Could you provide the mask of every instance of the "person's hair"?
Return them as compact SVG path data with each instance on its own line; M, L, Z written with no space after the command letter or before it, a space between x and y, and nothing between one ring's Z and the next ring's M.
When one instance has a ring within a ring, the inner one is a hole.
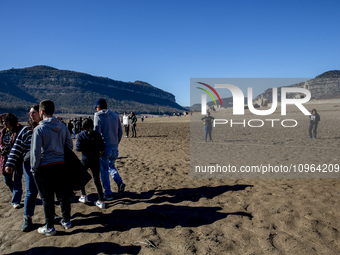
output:
M135 116L134 112L131 112L131 115L134 116Z
M124 113L125 114L127 114L126 110Z
M84 130L93 130L94 127L92 119L88 118L87 118L82 122L82 126Z
M18 122L18 119L14 114L10 113L6 113L2 115L1 116L1 120L4 122L8 121L11 126L12 128L13 126L13 128L17 126Z
M54 103L50 100L43 100L42 102L41 100L39 107L40 105L40 109L44 111L47 115L51 115L51 117L54 113L55 107Z
M37 123L35 123L30 117L28 121L27 120L28 126L28 128L32 130L39 124ZM39 105L37 104L34 105L29 108L31 109L33 108L39 115Z

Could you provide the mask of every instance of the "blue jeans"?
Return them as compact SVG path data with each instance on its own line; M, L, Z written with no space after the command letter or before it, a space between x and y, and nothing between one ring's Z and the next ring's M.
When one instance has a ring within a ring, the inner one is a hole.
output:
M9 174L4 171L3 174L4 181L5 183L9 188L12 193L12 205L16 204L20 204L23 191L22 188L22 176L20 176L14 171L10 174ZM14 175L14 179L13 177Z
M118 151L118 147L113 147L115 148L105 148L105 150L103 154L100 158L100 166L101 178L104 190L105 190L104 194L107 195L111 195L112 193L110 185L110 181L109 174L110 174L117 185L122 182L122 180L115 166L115 162L118 157L119 153Z
M28 164L23 164L23 173L25 182L26 190L24 201L24 216L26 217L30 217L34 215L35 204L38 192L34 178L32 174L30 165Z
M212 126L204 126L205 134L205 141L207 141L207 136L208 134L211 141L212 139L211 133L212 131Z

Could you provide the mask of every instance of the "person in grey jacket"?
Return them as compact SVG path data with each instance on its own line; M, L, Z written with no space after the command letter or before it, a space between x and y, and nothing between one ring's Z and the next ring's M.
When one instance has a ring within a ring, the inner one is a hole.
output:
M121 140L122 136L122 128L120 120L118 115L107 108L107 104L105 99L101 98L96 101L95 108L97 111L94 116L94 130L99 133L102 137L104 141L105 147L104 153L101 155L100 160L101 169L100 170L101 174L101 178L104 190L104 200L112 200L112 190L111 192L109 173L118 186L118 193L124 192L125 186L115 166L115 162L119 154L118 150L118 146Z
M38 229L38 232L47 236L51 236L56 234L54 226L55 207L54 206L54 194L56 194L57 199L60 203L62 215L61 225L66 229L71 228L70 216L71 210L70 198L69 197L70 191L65 186L68 176L67 169L64 162L64 149L65 145L72 150L73 144L70 134L67 128L63 123L53 116L54 110L54 103L49 100L43 100L39 106L39 111L42 121L40 121L38 126L33 130L30 155L31 168L43 205L46 221L46 225Z

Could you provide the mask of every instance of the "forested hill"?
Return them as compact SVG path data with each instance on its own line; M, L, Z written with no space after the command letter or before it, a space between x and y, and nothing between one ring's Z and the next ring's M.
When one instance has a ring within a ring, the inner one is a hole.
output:
M61 70L46 66L36 66L28 68L4 70L0 72L0 112L7 112L28 111L29 106L45 99L49 99L55 102L56 108L56 112L71 113L79 113L92 114L94 111L93 107L97 99L101 97L106 99L108 104L108 108L118 113L134 111L136 113L168 113L181 111L185 109L176 103L174 95L170 93L157 88L145 82L140 81L130 82L124 82L102 77L98 77L83 73L65 70Z

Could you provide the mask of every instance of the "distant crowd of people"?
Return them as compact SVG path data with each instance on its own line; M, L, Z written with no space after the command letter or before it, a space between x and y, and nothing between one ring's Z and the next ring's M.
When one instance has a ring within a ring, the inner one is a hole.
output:
M26 190L24 200L24 221L21 230L25 232L32 230L32 218L34 214L36 197L39 194L42 201L46 224L38 229L38 232L47 236L51 236L57 234L54 226L56 219L60 219L59 223L66 229L72 228L70 197L74 195L71 186L65 185L70 175L70 170L65 162L65 156L66 150L73 150L72 134L76 140L76 150L82 153L81 163L85 172L89 167L91 171L98 195L98 199L93 203L101 209L105 208L105 201L113 200L110 182L110 174L117 185L117 193L123 193L126 187L114 164L119 155L118 146L121 140L123 131L119 116L108 108L105 99L100 98L96 102L94 108L96 112L93 121L90 117L70 120L65 124L62 119L53 116L55 108L54 102L45 100L30 108L28 124L24 127L18 122L18 118L13 113L7 113L0 116L2 122L4 126L0 132L0 168L5 182L12 194L12 206L17 209L22 207L20 203L23 192L22 187L22 176L24 176ZM136 137L136 126L137 118L132 111L128 118L131 122L132 137ZM60 204L62 217L56 216L54 203L55 195ZM89 201L84 186L78 201L85 203ZM129 123L124 120L125 131L127 137Z

